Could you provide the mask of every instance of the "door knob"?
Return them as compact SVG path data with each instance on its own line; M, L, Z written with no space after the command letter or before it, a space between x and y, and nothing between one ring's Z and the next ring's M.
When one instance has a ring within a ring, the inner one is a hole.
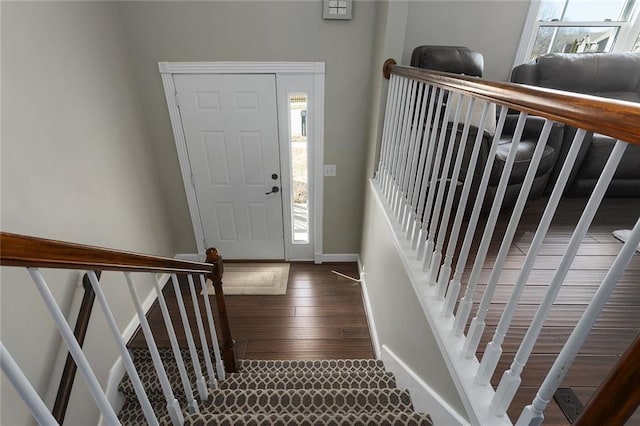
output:
M266 192L265 195L267 195L273 193L278 193L279 191L279 187L275 186L273 186L271 191L270 192Z

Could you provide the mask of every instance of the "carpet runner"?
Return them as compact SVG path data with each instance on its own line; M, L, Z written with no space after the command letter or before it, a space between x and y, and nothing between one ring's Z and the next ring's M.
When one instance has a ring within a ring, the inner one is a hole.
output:
M432 426L431 418L427 415L414 412L409 391L397 388L393 375L385 371L381 360L301 360L279 361L242 360L237 373L228 374L224 381L219 381L219 389L211 390L207 401L198 401L200 413L192 414L184 413L185 425L202 426L225 425L233 426L256 425L307 425L311 426L338 425L401 425ZM132 356L152 406L162 424L171 424L168 418L163 394L148 352L142 349L131 349ZM118 388L126 400L119 414L119 418L123 425L147 425L129 378L125 377ZM186 400L177 368L173 362L171 350L163 349L160 352L176 398L186 408ZM195 379L188 351L184 350L182 354L192 384L195 390Z

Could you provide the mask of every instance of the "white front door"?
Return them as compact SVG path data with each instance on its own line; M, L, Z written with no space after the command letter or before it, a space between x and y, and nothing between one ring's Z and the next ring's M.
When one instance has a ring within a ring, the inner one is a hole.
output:
M204 247L217 247L226 259L284 259L283 215L281 191L275 75L267 74L240 75L210 74L185 74L174 76L178 101L204 238Z

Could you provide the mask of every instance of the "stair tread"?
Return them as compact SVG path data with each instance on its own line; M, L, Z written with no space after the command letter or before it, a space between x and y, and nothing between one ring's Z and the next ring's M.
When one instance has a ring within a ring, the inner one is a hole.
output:
M344 360L241 360L237 373L227 374L225 380L219 383L220 389L212 390L207 401L198 402L201 414L185 414L185 425L215 425L219 424L240 425L250 424L351 425L432 425L429 415L414 413L409 391L396 388L394 375L385 371L382 361L370 359L348 359ZM153 408L161 423L168 423L165 399L148 351L139 349L132 352L137 370ZM119 387L126 401L118 415L123 425L147 425L131 382L126 375ZM160 354L175 395L181 407L186 408L186 401L179 372L170 349L162 349ZM181 351L193 389L196 393L195 376L190 355L186 349Z
M388 411L409 412L414 411L408 390L394 389L303 389L299 390L283 389L269 390L219 390L213 391L211 397L201 407L203 412L223 414L243 413L247 414L270 413L298 413L307 414L314 413L319 414L323 413L368 412Z
M185 425L211 426L220 424L237 425L255 424L268 425L295 424L299 426L315 426L332 425L351 426L355 424L369 426L390 425L433 426L429 415L416 413L394 412L377 412L375 413L343 413L307 414L237 414L225 415L206 413L194 414L185 417Z
M235 373L229 374L224 382L220 383L220 389L332 389L355 388L392 388L396 386L393 374L384 372L360 370L350 371L343 371L317 372L313 373L293 372L259 373L251 374Z
M303 370L308 372L313 371L365 370L377 370L384 371L384 365L382 361L373 359L340 359L338 360L241 360L239 364L238 372L268 372L291 371Z
M395 388L395 379L393 375L381 369L376 368L371 370L360 369L350 370L346 369L305 371L296 369L292 370L273 370L268 372L248 371L228 374L226 380L219 385L224 389L264 389L307 388L311 389L330 388L334 389L354 387L359 388ZM152 364L147 364L136 368L145 389L152 393L162 393L160 383ZM177 366L173 365L165 365L165 370L176 395L183 394L183 386ZM133 385L127 375L118 386L121 393L133 395L134 391ZM191 385L195 389L195 375L188 365L187 372Z

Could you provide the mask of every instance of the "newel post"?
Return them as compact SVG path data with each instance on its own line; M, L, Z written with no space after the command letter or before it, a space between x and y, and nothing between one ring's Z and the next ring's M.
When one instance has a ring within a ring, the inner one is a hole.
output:
M213 271L207 278L211 280L214 288L219 317L219 325L222 337L222 354L225 370L229 373L237 372L237 364L234 349L235 343L232 339L223 290L223 283L222 281L224 269L222 257L216 248L209 248L206 252L206 262L213 265Z

